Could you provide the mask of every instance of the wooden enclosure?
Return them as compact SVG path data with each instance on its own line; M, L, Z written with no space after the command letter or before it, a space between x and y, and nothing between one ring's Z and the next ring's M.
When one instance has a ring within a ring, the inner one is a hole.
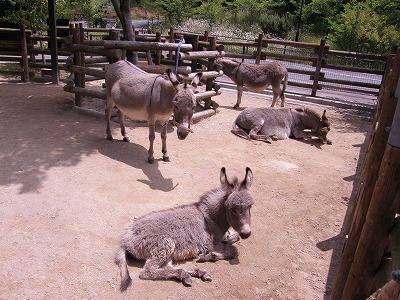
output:
M348 208L353 211L349 214L348 227L345 231L347 235L340 265L331 297L332 300L343 299L366 299L371 292L391 279L390 272L400 269L400 205L400 107L399 103L400 75L400 47L395 54L388 57L388 64L378 100L378 104L369 139L369 145L363 161L360 180L355 199L354 209Z
M213 61L212 52L207 54L206 51L217 51L227 57L261 64L263 60L280 60L288 63L289 77L289 85L306 89L313 96L317 96L318 91L324 89L333 89L368 94L377 96L381 86L380 81L384 73L387 56L348 52L332 50L323 39L318 43L306 43L266 38L261 34L253 41L230 40L211 36L206 31L202 34L175 31L172 27L167 35L155 34L143 34L136 31L136 45L134 51L138 51L139 59L147 63L152 71L161 70L155 66L166 65L174 65L174 55L177 45L175 38L184 38L186 42L182 47L179 61L180 73L186 75L200 68L205 68L209 71L213 71ZM18 45L18 51L14 51L12 59L21 67L19 72L12 71L8 73L20 75L23 80L33 80L40 81L49 80L48 75L51 69L50 50L46 47L49 40L48 36L33 34L27 29L25 39L21 29L14 29ZM122 41L116 48L113 43L105 41L120 39L121 29L89 28L83 28L83 44L72 46L71 36L56 38L59 46L66 40L70 48L58 49L60 67L65 63L65 57L84 48L91 51L90 57L86 56L85 67L109 63L128 48ZM10 53L1 51L2 43L0 37L0 61L10 61ZM356 78L374 76L374 80L365 82ZM215 82L210 77L206 83L208 91ZM58 26L58 30L71 31L71 28ZM22 50L24 41L26 41L26 50ZM351 73L347 78L343 76L346 72ZM0 28L0 33L9 29ZM115 58L111 59L106 58L108 54ZM22 35L18 39L20 30ZM163 44L163 48L158 47Z

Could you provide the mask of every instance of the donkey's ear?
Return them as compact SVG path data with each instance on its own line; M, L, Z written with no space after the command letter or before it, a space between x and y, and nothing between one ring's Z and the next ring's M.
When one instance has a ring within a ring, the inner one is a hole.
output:
M327 119L326 116L326 110L324 110L324 111L321 118L321 119L325 120L323 119Z
M168 68L166 71L167 75L168 75L169 79L173 85L173 86L177 86L179 83L179 81L175 75L172 71L172 70Z
M191 83L191 84L194 88L198 88L197 87L202 77L203 73L201 72L200 72L196 74Z
M226 171L225 167L222 167L220 173L220 178L221 186L222 188L226 189L228 185L227 174L226 176Z
M251 169L248 167L246 167L246 173L245 178L242 184L245 188L249 189L251 187L253 180L253 175Z

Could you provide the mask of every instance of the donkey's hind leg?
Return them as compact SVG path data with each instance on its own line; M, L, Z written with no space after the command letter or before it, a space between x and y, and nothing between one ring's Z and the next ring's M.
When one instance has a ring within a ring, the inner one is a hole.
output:
M117 113L118 121L120 125L121 130L121 134L123 137L123 141L126 142L130 142L129 138L126 132L124 121L124 116L122 112L118 109Z
M262 119L259 123L259 124L253 126L250 131L249 133L249 137L252 139L260 141L265 141L263 142L271 143L272 141L271 137L267 136L268 135L258 134L259 130L260 131L264 124L264 119Z
M105 116L107 121L107 125L106 129L107 139L109 140L113 140L112 133L111 135L110 122L111 117L113 106L114 108L114 103L109 97L107 100L107 105L105 111Z

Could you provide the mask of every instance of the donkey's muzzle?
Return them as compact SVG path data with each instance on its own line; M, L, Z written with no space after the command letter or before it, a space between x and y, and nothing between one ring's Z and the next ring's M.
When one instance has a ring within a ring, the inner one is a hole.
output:
M245 231L247 232L242 232L241 231L240 236L242 239L246 239L251 235L251 231Z
M187 136L189 132L189 131L179 128L177 130L177 135L179 140L184 140Z

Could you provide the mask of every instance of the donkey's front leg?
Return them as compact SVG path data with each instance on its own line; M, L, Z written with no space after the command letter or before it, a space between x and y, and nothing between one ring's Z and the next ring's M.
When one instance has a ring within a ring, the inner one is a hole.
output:
M149 123L149 141L150 143L148 153L148 163L153 164L154 162L154 151L153 147L155 138L155 125L154 123L152 124Z
M215 245L213 251L206 253L200 255L197 261L198 262L214 262L220 260L227 260L235 258L238 255L237 248L231 244L221 243L219 243Z
M163 161L168 162L170 161L170 159L167 153L167 147L166 143L167 135L167 122L165 122L162 126L161 133L162 145Z
M238 109L241 103L241 100L243 92L244 87L241 85L237 85L237 102L234 106L233 108L237 109L237 107Z

